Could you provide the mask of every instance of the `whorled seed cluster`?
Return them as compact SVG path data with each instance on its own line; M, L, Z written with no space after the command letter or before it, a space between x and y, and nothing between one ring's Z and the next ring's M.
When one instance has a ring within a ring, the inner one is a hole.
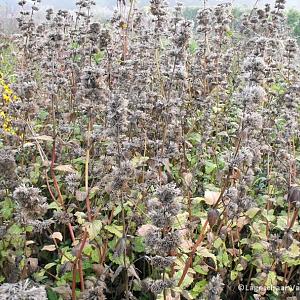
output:
M5 189L3 188L11 187L10 188L15 186L17 177L16 172L17 166L14 155L11 151L5 149L1 149L0 152L0 167L1 171L0 178L0 189Z
M81 294L79 299L82 300L91 300L89 299L96 300L105 300L107 299L105 295L106 285L102 278L96 279L98 278L90 277L92 278L88 278L85 282L85 286L86 290Z
M218 300L221 300L221 294L224 288L224 284L220 275L219 274L211 278L203 294L203 298L200 299Z
M151 220L154 227L148 230L145 237L145 244L147 252L154 255L150 259L152 266L158 270L163 271L170 267L174 262L175 258L175 254L181 242L181 237L179 231L172 229L175 217L180 212L181 206L178 201L178 197L180 194L180 190L176 188L173 184L167 184L157 189L156 196L157 198L148 201L148 209ZM166 288L170 288L172 285L172 280L155 280L149 279L146 283L149 290L155 294L159 294Z
M18 300L22 299L33 300L46 300L48 299L45 287L43 286L32 283L30 280L25 280L14 284L6 283L0 285L0 295L1 299L6 300Z
M171 288L174 284L175 283L171 280L157 280L147 279L143 281L142 286L144 289L145 290L149 291L156 295L162 293L164 289Z
M53 222L51 219L44 219L45 214L46 214L48 209L47 198L41 195L41 192L39 188L30 187L24 186L26 185L21 185L14 190L13 194L13 198L17 204L17 210L15 218L20 224L25 225L29 225L33 226L35 232L42 232L50 227Z
M75 194L75 191L79 188L80 184L80 180L81 178L79 174L75 173L70 173L65 177L65 181L68 192L72 194Z

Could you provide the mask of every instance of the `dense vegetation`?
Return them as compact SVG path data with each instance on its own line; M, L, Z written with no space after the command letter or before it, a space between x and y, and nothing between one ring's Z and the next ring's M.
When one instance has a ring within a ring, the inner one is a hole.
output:
M295 300L299 296L300 232L299 217L300 197L299 176L299 101L300 97L299 50L296 38L291 35L299 29L299 16L296 12L287 18L284 9L285 0L276 0L275 7L255 8L244 15L234 14L231 4L221 4L213 8L199 8L194 23L186 18L181 3L171 10L163 0L150 0L148 14L138 10L133 1L118 1L118 7L109 23L101 24L93 20L93 0L77 0L77 12L47 10L44 23L36 23L34 17L39 8L40 0L20 0L19 33L12 36L1 35L0 82L0 284L0 299L165 299L286 299Z
M300 39L300 13L298 10L294 9L290 9L284 12L286 16L287 20L287 25L288 25L292 35L296 38L299 43ZM238 6L233 8L232 13L235 23L238 24L241 22L241 18L245 13L249 14L250 10L249 9L247 10L244 8ZM183 11L183 16L189 20L196 20L197 14L199 10L199 7L195 7L189 6L191 7L185 7Z

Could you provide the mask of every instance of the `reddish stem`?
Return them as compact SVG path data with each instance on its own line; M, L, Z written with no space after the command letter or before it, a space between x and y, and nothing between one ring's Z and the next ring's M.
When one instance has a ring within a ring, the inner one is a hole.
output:
M62 208L64 208L64 203L62 195L55 175L54 168L55 160L56 156L55 149L56 142L55 137L53 142L52 157L51 164L50 168L51 174L55 189L57 191L59 199L59 203L61 204ZM70 224L72 223L68 223L68 226L71 238L73 243L75 242L75 237L72 225ZM49 184L49 182L47 174L46 175L46 180L48 189L51 196L54 201L56 202L55 196L54 195Z
M84 280L83 271L82 260L81 258L78 262L79 267L80 283L81 291L84 291Z
M206 220L203 226L200 234L197 240L193 246L190 253L189 257L186 263L181 277L178 283L178 286L180 286L183 282L188 271L193 261L193 258L196 252L199 245L200 245L204 238L206 229L208 224L208 220Z
M51 174L54 186L56 191L57 191L58 195L59 201L62 207L64 207L64 203L62 195L56 178L54 168L55 161L56 155L55 151L56 141L54 137L52 152L52 157L50 169Z
M69 232L70 232L71 239L74 244L75 241L75 237L72 225L70 224L72 223L68 223Z
M83 235L83 236L79 250L77 254L76 258L73 263L73 268L72 287L72 300L76 300L76 280L77 266L78 264L79 273L80 277L81 289L83 292L84 288L84 284L83 275L82 264L81 260L82 254L86 241L88 237L88 233L86 230Z

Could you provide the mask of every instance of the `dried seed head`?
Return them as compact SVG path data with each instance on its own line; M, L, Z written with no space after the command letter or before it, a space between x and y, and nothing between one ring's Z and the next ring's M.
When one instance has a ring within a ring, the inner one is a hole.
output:
M157 256L155 256L151 258L151 263L154 267L159 269L162 270L167 268L171 266L174 262L176 258L176 257L171 256L167 257Z
M150 288L151 292L157 295L158 294L162 293L164 289L173 287L174 285L174 281L172 280L156 280L151 284Z
M46 300L48 299L45 287L41 285L38 285L29 280L25 280L27 281L21 281L17 283L12 284L10 283L4 283L4 284L0 286L0 298L3 300L18 300L22 299L37 300Z
M214 209L210 209L208 212L208 221L211 228L217 223L219 217L219 213L218 210Z
M300 202L300 188L298 186L294 186L290 188L288 195L287 201L291 203L293 203Z
M206 296L205 299L214 300L220 300L221 298L221 294L224 288L224 283L219 273L217 276L212 277L207 286L205 290L204 295Z

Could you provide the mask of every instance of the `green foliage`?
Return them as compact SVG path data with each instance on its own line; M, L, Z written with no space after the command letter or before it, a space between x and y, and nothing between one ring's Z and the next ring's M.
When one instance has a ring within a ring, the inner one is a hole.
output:
M189 20L195 21L197 14L198 11L200 7L195 7L189 6L191 7L185 7L183 13L184 17Z
M299 11L294 9L290 9L287 13L287 17L288 25L290 26L293 33L293 34L298 41L299 43L300 41L300 13Z

